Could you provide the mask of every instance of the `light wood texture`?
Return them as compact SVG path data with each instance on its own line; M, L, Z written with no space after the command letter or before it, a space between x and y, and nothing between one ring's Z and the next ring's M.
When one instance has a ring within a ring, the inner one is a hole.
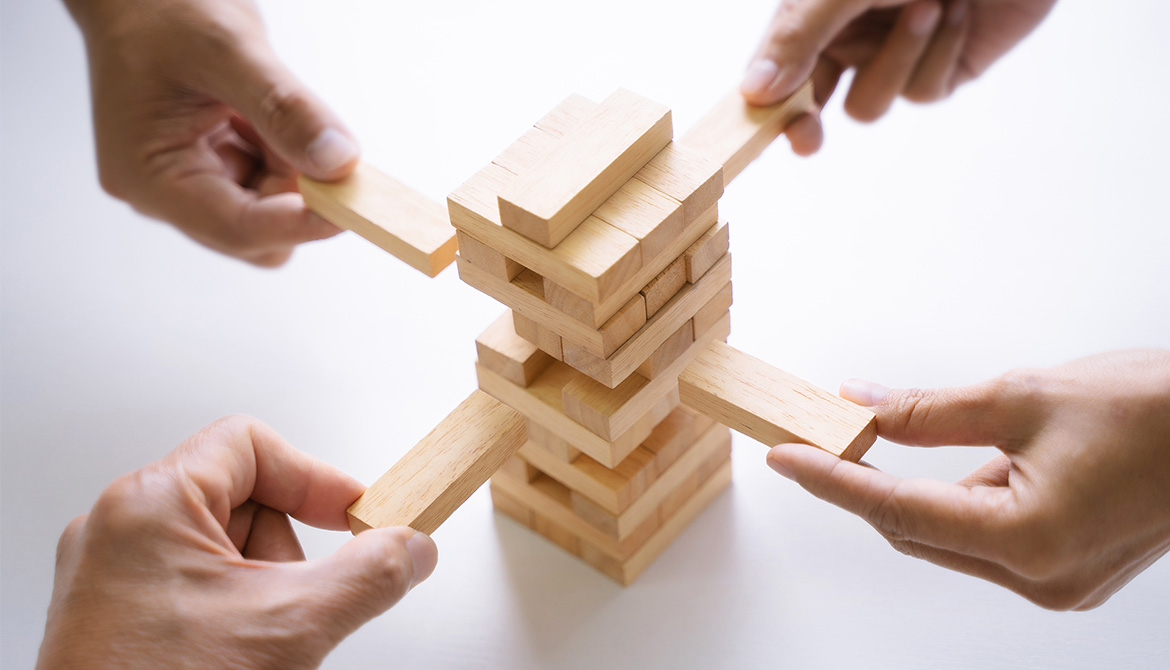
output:
M812 445L851 461L857 462L876 439L876 416L871 412L720 342L713 342L687 366L679 378L680 394L687 405L769 446L787 442L798 442Z
M672 335L648 358L637 368L636 373L648 379L654 379L662 375L694 342L694 330L692 321L688 321Z
M525 526L531 529L534 524L534 514L529 508L519 501L503 493L494 487L491 487L491 495L494 508L498 511L506 515Z
M546 464L550 462L571 463L581 456L581 452L564 439L554 432L535 422L530 419L525 419L529 437L528 443L521 450L521 455L529 453L528 460L533 463ZM541 453L530 453L537 449Z
M682 454L688 448L715 423L711 418L697 412L691 408L681 405L656 428L654 432L643 442L642 447L655 454L654 463L660 474L672 465ZM623 510L609 510L618 513Z
M513 310L512 315L514 330L520 337L541 350L555 360L563 360L562 337L544 328L534 321Z
M716 296L709 301L696 313L692 320L693 327L695 334L704 332L724 317L728 312L733 303L733 295L732 282L728 282L719 292Z
M687 249L684 255L686 282L695 283L729 250L729 228L725 222L720 222L707 231Z
M459 250L459 257L481 269L500 281L511 281L525 269L522 265L510 259L467 234L460 231L457 235Z
M371 528L394 526L408 526L425 533L431 533L510 457L515 454L526 440L524 420L521 415L482 392L475 391L399 461L363 493L348 509L349 522L354 533Z
M637 374L629 376L623 383L612 389L586 376L578 374L564 385L562 392L562 405L565 414L602 438L609 439L624 432L639 419L656 400L676 388L676 377L689 362L706 349L706 343L725 338L730 328L730 320L719 324L706 333L671 365L664 369L660 377L650 380Z
M687 284L637 332L608 357L602 358L578 345L575 341L565 340L562 351L564 361L605 386L615 388L622 383L674 333L717 294L731 278L731 256L727 253L724 258L696 284Z
M298 177L298 186L308 208L332 223L355 232L428 276L434 277L454 260L456 249L455 229L448 222L446 212L441 204L365 163L359 163L352 174L338 182L319 182L303 176Z
M645 297L647 317L652 317L688 282L687 275L687 261L686 257L679 257L642 289L641 294Z
M816 110L811 82L806 82L786 100L768 107L754 107L747 104L738 90L732 91L706 115L680 138L679 142L722 164L725 184L729 183L797 118L804 113Z
M526 386L550 365L553 358L535 345L517 334L513 324L513 317L511 311L506 311L489 326L476 340L478 360L483 365L521 386Z
M509 457L500 468L500 471L507 472L527 482L531 482L541 475L541 471L517 454L516 456Z
M670 142L673 134L670 109L620 88L605 100L577 126L560 138L556 146L521 173L499 196L498 210L503 225L549 248L556 247L580 224Z

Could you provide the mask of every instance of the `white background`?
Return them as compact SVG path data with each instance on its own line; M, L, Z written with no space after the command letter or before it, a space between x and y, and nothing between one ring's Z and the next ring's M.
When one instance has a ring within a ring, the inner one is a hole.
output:
M3 0L2 665L30 667L41 635L57 535L115 476L150 461L217 416L238 411L262 417L299 447L371 482L474 388L473 338L502 308L460 282L452 269L431 281L352 234L304 247L281 271L260 271L213 254L102 194L96 182L82 41L58 2ZM856 125L830 104L825 150L811 160L797 159L780 142L730 187L720 206L732 226L736 296L731 343L830 389L850 375L909 386L964 385L1021 365L1044 366L1124 346L1170 346L1170 217L1168 211L1170 7L1154 0L1111 3L1064 1L1036 34L992 71L942 105L899 105L876 126ZM736 437L734 485L631 587L624 590L541 539L494 514L482 489L435 534L442 560L432 580L336 649L325 667L1025 667L1164 667L1170 611L1170 560L1154 565L1104 607L1082 615L1049 613L991 585L901 556L861 521L813 498L766 468L761 445ZM773 8L768 0L745 2L297 2L262 3L277 50L352 126L371 162L440 198L574 90L598 100L621 85L671 106L679 133L734 84ZM991 456L986 449L917 450L878 443L867 460L896 474L956 479ZM338 547L346 536L307 530L302 535L311 558Z

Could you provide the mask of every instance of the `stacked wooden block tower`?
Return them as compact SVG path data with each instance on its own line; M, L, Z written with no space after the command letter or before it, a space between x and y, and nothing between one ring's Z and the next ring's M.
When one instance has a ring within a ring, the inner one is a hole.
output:
M808 84L786 102L767 109L748 108L736 93L727 97L676 143L669 109L622 89L597 104L575 94L562 102L449 196L446 218L441 206L364 164L347 180L334 184L300 181L307 204L328 219L358 232L432 277L457 256L461 279L509 308L477 338L477 390L349 508L353 530L404 524L429 533L490 477L494 506L622 584L629 584L730 482L730 426L767 444L801 440L855 461L875 439L874 415L723 344L729 334L732 293L728 225L719 219L717 204L726 184L767 146L793 118L813 105Z

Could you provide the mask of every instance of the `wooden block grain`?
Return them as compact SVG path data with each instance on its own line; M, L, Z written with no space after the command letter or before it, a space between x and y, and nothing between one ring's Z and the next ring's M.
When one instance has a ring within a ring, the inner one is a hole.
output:
M685 256L677 259L651 281L641 290L641 294L645 297L647 318L652 317L688 282L687 275L687 260Z
M530 342L519 336L514 328L512 315L510 311L503 314L476 339L477 354L479 362L520 386L526 386L551 364L552 357Z
M871 412L720 342L713 342L684 369L679 378L680 393L685 404L769 446L787 442L798 442L812 445L851 461L857 462L876 439L876 416Z
M636 370L637 374L649 379L654 379L663 374L694 342L694 330L692 321L688 321L659 346Z
M394 526L409 526L421 532L431 533L507 460L520 448L526 439L524 419L521 415L481 391L475 391L387 472L365 491L347 510L351 529L356 533L366 529Z
M322 182L299 176L298 185L307 207L330 222L356 233L432 278L453 262L457 248L455 230L448 221L443 205L365 163L359 163L352 174L338 182Z
M457 235L459 251L458 255L467 262L483 270L499 281L509 282L526 269L523 266L469 235L460 231Z
M671 141L673 132L669 109L620 88L605 100L578 125L561 137L555 147L520 174L499 196L499 213L503 225L549 248L558 246L573 230Z
M692 320L693 328L695 333L703 333L725 316L733 303L733 295L732 282L728 282L723 288L696 313Z
M568 464L573 462L583 454L570 443L555 432L530 419L526 419L526 423L529 439L526 445L521 448L521 455L530 454L527 459L533 463L547 464L550 457L558 463ZM551 465L547 469L555 469L557 465ZM538 450L540 453L529 453Z
M527 482L531 482L540 476L541 472L518 454L506 460L499 470L507 472Z
M593 215L638 240L643 260L657 258L682 234L685 220L683 206L681 202L636 179L630 179L594 211Z
M684 255L686 282L695 283L729 250L729 230L726 222L721 222L709 229L687 249Z
M563 360L562 337L544 328L536 322L517 312L511 311L514 331L523 339L532 344L555 360Z

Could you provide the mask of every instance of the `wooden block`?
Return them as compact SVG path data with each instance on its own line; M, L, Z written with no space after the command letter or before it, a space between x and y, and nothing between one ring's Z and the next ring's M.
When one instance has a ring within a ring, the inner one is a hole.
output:
M483 332L476 340L477 353L479 362L518 385L526 386L551 364L552 357L530 342L519 336L514 329L512 315L509 311L504 313Z
M467 262L483 270L499 281L511 281L525 269L522 265L510 259L467 234L460 231L457 235L460 256Z
M549 248L558 246L573 230L671 141L673 132L669 109L620 88L578 125L561 137L556 146L527 169L498 197L501 222L507 227Z
M355 232L428 276L434 277L454 260L456 249L455 229L449 224L442 204L433 200L365 163L359 163L351 175L337 182L319 182L303 176L298 177L298 186L308 208L332 223Z
M561 285L590 300L600 302L608 298L641 268L641 252L636 239L593 217L589 217L555 249L548 249L501 225L497 205L497 193L514 179L514 175L498 165L490 164L475 174L447 197L451 223L459 230L467 233L504 255L543 276L552 277Z
M596 111L599 104L575 93L570 95L552 110L534 124L535 127L560 138L579 126L581 121Z
M680 139L679 142L722 164L725 184L729 183L797 118L807 112L816 112L816 107L811 82L806 82L786 100L768 107L754 107L747 104L738 90L732 91Z
M526 482L531 482L541 475L541 471L517 454L516 456L509 457L501 467L500 470L508 473Z
M532 528L534 520L532 511L522 503L495 488L491 488L491 494L493 505L495 509L525 526Z
M679 406L655 428L654 432L643 442L642 447L654 454L654 467L659 475L667 469L714 423L710 418L684 406ZM621 509L609 510L619 514Z
M637 374L650 379L654 379L663 374L694 342L693 322L688 321L674 334L669 338L648 358L637 368Z
M520 448L526 439L523 417L483 392L475 391L386 473L373 484L348 509L349 522L354 533L371 528L394 526L408 526L425 533L431 533L511 456Z
M529 440L527 444L521 448L521 455L538 449L540 454L531 454L528 458L531 462L547 463L550 455L557 463L569 464L574 462L577 458L582 456L581 452L554 432L527 418L526 425L528 430ZM558 467L554 465L548 469Z
M705 305L731 280L731 256L727 253L724 258L696 284L685 286L637 332L607 358L602 358L578 345L575 340L565 339L562 350L563 360L601 384L614 389L626 381L662 344L698 312Z
M658 191L644 182L631 178L594 211L593 215L620 230L639 240L643 260L656 258L668 248L683 232L685 220L683 206L681 202Z
M514 330L521 338L533 345L555 360L562 360L562 337L544 328L537 323L517 312L511 311Z
M694 332L699 333L704 332L724 317L728 312L733 302L732 282L728 282L723 288L696 313L692 320Z
M684 254L686 282L695 283L729 250L729 230L726 222L720 222L707 231L687 249Z
M571 554L576 555L580 552L580 542L577 536L566 529L562 528L546 516L534 510L533 515L533 530Z
M641 294L645 297L647 317L653 317L687 282L687 261L685 257L679 257L642 289Z
M677 142L672 142L647 163L645 167L635 175L635 179L643 181L662 193L682 202L684 219L692 220L715 205L724 192L722 165Z
M851 461L857 462L876 439L876 416L871 412L720 342L712 342L680 375L679 382L683 403L769 446L787 442L798 442L812 445Z
M654 424L639 420L612 440L604 439L565 415L562 402L563 388L570 380L580 377L580 373L560 362L555 362L527 388L516 385L483 366L476 364L477 376L481 389L516 410L533 422L541 425L561 436L571 445L607 467L614 467L644 441L653 429ZM661 397L672 397L677 401L677 389L672 389L670 393Z

